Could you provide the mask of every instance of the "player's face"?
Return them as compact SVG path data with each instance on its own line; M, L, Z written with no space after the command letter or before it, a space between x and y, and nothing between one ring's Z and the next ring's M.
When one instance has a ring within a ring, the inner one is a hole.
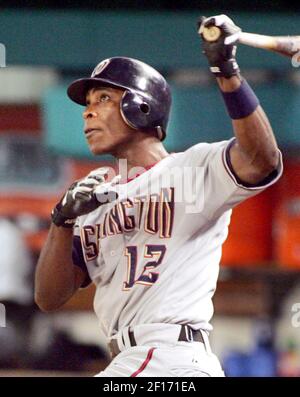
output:
M108 87L104 87L102 88L93 88L87 93L86 102L86 108L83 114L85 135L91 152L96 155L107 153L115 154L120 145L127 143L130 138L133 134L134 130L124 122L120 112L120 103L124 91L120 89L116 89Z

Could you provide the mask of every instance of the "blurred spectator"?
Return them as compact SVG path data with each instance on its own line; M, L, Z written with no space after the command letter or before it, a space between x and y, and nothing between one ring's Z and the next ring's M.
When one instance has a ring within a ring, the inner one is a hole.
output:
M26 353L28 350L28 338L30 330L30 324L33 311L33 287L32 283L33 277L33 272L31 256L29 251L25 243L21 232L11 219L2 217L0 220L0 239L1 243L0 254L0 302L4 304L6 309L6 328L0 328L0 367L5 368L18 368L25 365L25 361L29 358Z
M232 351L228 352L223 363L224 370L226 375L232 377L272 377L276 376L276 366L277 356L273 347L273 337L272 325L269 319L259 319L254 323L253 334L254 345L249 352Z
M22 234L14 223L7 218L0 218L0 239L1 243L0 256L0 299L22 305L30 305L33 300L33 292L31 280L32 270L32 265L30 253L24 241Z

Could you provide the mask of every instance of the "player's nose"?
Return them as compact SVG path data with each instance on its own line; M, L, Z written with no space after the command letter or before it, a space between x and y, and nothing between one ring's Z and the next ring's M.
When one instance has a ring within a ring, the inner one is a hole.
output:
M83 118L84 120L89 119L95 117L97 117L97 112L94 110L90 108L86 108L84 112L83 113Z

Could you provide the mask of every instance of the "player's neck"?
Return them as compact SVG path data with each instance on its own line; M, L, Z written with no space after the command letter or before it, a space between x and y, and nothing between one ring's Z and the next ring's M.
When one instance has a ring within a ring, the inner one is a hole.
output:
M128 145L123 146L114 155L118 160L123 159L127 159L127 168L129 172L132 167L141 167L146 168L151 166L168 156L168 153L162 143L153 137L149 137L142 140L132 142Z

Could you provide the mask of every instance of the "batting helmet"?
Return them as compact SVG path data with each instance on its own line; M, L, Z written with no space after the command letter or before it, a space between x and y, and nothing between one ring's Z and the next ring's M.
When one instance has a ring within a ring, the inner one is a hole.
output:
M97 87L109 86L115 88L121 88L125 90L120 105L120 112L125 122L132 127L144 131L156 130L160 140L165 139L171 104L171 97L170 88L163 76L152 67L138 60L125 57L114 57L105 60L99 63L94 70L90 78L85 78L74 81L68 88L67 93L71 100L81 105L86 105L86 95L89 89Z

